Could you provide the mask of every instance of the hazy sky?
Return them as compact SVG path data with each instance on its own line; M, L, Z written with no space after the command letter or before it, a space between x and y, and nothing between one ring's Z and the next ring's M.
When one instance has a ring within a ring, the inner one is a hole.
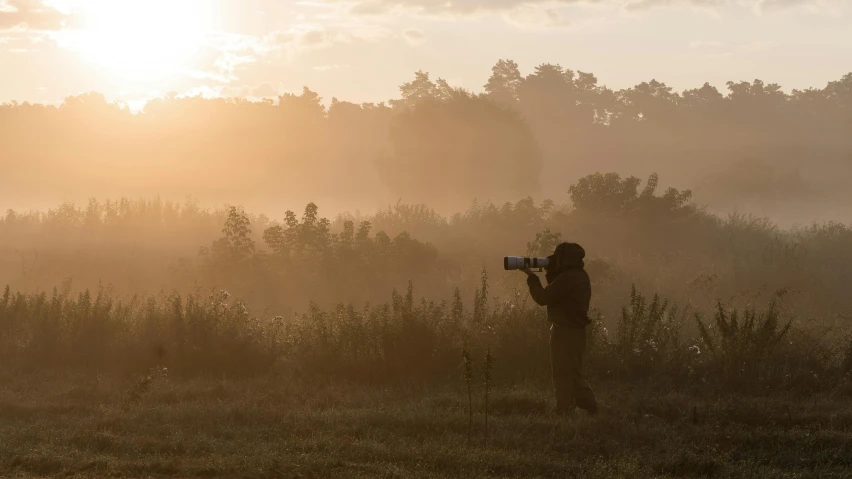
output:
M780 83L786 89L820 87L852 70L852 1L848 0L511 0L305 0L0 0L0 101L54 102L84 91L99 91L111 98L134 103L169 91L255 97L275 95L308 86L329 101L333 96L350 101L383 101L397 97L398 87L421 69L454 85L480 91L497 59L510 58L518 62L524 75L543 62L558 63L567 68L595 73L602 83L617 89L655 78L681 90L710 82L722 89L726 80L761 80Z

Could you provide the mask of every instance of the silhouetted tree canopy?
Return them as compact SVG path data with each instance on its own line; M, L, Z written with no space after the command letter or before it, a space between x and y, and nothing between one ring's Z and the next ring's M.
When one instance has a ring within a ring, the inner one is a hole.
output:
M517 113L503 108L484 97L457 91L450 91L437 98L418 97L417 104L398 113L390 124L390 150L381 156L377 164L381 176L393 193L422 201L432 200L441 207L467 201L473 197L491 197L496 193L520 196L538 191L541 171L540 153L531 132Z
M360 197L449 204L451 197L508 201L520 196L565 194L566 183L599 170L646 175L656 170L680 184L694 185L742 160L758 160L771 165L804 164L807 178L820 174L839 183L852 179L848 162L852 153L852 72L821 87L785 92L780 85L762 80L729 81L722 91L709 84L679 92L656 78L622 90L608 89L591 73L576 71L554 64L539 64L526 76L512 59L498 60L480 94L455 88L442 78L432 81L428 72L419 71L400 87L400 97L381 104L356 104L333 98L327 108L320 95L305 86L302 92L259 101L236 98L182 97L172 93L150 100L138 114L93 92L68 98L59 106L11 102L0 106L0 190L63 195L84 191L99 195L142 191L176 195L228 193L272 197L289 197L321 202L331 208L348 207Z

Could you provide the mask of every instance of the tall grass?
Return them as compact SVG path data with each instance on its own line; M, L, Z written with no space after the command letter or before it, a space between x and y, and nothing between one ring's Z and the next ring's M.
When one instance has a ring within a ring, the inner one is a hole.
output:
M0 301L0 363L5 367L72 368L99 372L146 371L155 366L177 375L245 375L274 373L318 378L327 377L379 383L443 380L459 367L472 368L469 358L459 365L459 358L486 357L487 389L492 382L547 381L550 367L546 344L547 324L543 311L521 300L484 302L481 293L487 290L486 276L477 294L478 310L465 311L458 296L451 302L416 301L412 284L403 295L393 291L389 302L357 308L343 304L329 311L315 305L303 314L262 318L251 313L247 305L221 290L208 295L162 295L158 297L117 299L107 290L73 296L60 289L49 295L13 293L7 286ZM593 377L633 381L653 381L685 388L710 383L736 389L827 388L849 381L852 350L840 335L820 337L796 318L782 319L778 302L771 302L762 312L720 306L711 325L698 316L675 314L676 307L655 296L651 300L634 288L612 336L596 321L588 366ZM467 372L465 381L472 381L472 372Z

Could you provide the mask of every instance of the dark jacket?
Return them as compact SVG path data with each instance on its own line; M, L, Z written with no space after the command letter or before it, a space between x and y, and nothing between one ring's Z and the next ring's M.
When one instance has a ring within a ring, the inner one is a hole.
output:
M588 314L591 295L591 286L589 276L582 266L575 266L562 269L552 280L548 279L548 287L543 287L539 277L535 275L529 276L527 281L532 298L538 305L547 306L548 320L555 324L581 328L585 327L591 322Z

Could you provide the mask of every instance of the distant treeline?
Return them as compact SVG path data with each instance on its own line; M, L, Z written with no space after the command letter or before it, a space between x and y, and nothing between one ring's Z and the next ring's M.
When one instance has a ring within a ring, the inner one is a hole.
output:
M692 201L691 191L660 187L656 174L646 180L610 173L589 175L568 186L571 205L528 198L503 204L479 203L452 215L442 215L425 205L400 204L370 214L348 213L329 216L314 202L278 215L251 214L238 207L207 209L194 202L180 204L154 200L90 200L85 206L66 203L45 212L9 210L0 220L0 283L25 292L46 291L68 278L76 291L110 286L117 295L224 289L257 308L274 312L305 311L311 301L327 308L339 301L376 304L412 280L424 297L438 301L460 288L466 296L478 286L483 269L494 279L490 294L505 297L527 292L523 274L501 270L505 255L548 255L561 240L579 242L588 252L586 267L594 281L594 304L610 321L632 285L673 298L689 298L693 305L704 310L718 299L744 305L765 301L767 295L783 290L789 292L788 304L800 316L828 324L850 325L852 302L847 290L852 269L852 226L839 223L814 224L803 228L784 229L763 218L737 214L722 216L707 213Z
M358 206L402 198L405 202L425 202L446 212L467 205L472 197L500 202L530 195L541 198L564 194L563 185L595 171L616 171L643 176L657 170L670 180L690 187L744 159L778 165L805 165L805 183L816 177L841 183L849 175L848 161L852 153L852 72L820 89L782 91L781 85L759 81L728 82L724 92L708 84L679 93L656 79L620 91L607 88L592 74L543 63L525 77L511 60L499 60L481 93L462 90L422 72L400 87L400 99L378 104L354 104L334 98L326 109L320 96L306 87L303 92L260 101L232 98L179 97L174 93L152 100L137 114L95 92L67 98L60 106L8 103L0 107L0 187L21 194L86 192L100 196L137 192L182 195L192 193L218 199L225 192L232 196L317 201L332 208ZM775 172L740 181L742 189L760 190ZM787 195L805 194L806 187L780 178Z

